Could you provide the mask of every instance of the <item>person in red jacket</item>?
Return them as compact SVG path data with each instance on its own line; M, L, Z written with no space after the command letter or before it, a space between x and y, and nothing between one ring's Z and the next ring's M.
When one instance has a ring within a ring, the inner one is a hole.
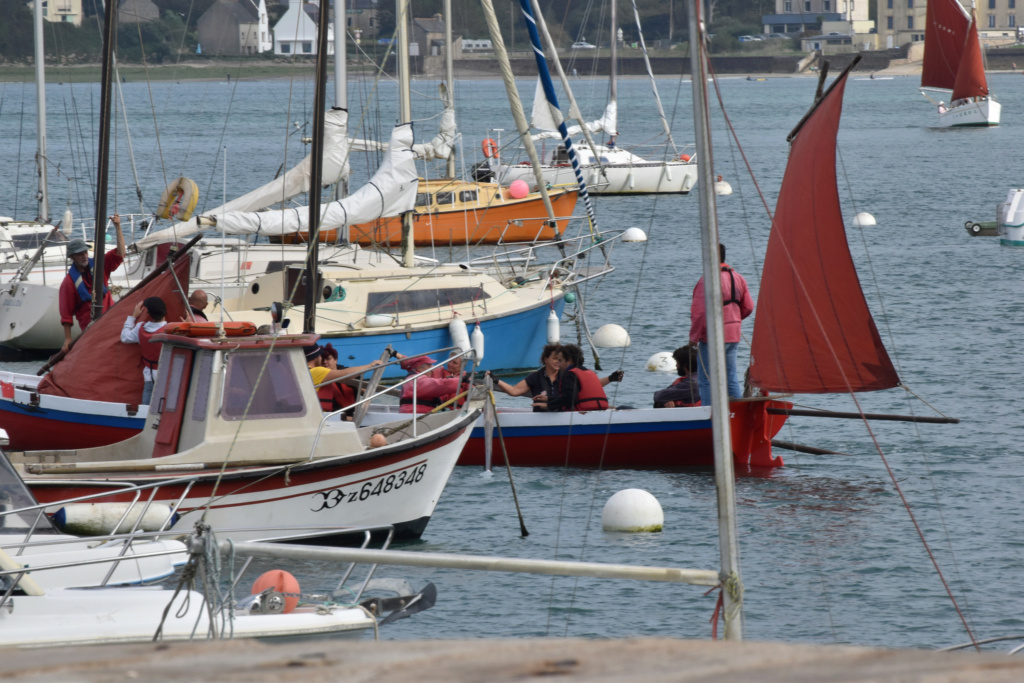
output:
M161 344L150 339L166 327L166 303L159 297L149 297L136 306L132 314L126 318L120 337L122 343L138 343L141 348L141 360L144 383L141 405L149 405L158 374L158 366L161 349ZM141 320L144 313L148 316L148 320Z
M382 363L378 360L363 366L346 367L337 363L338 351L329 343L323 346L313 344L304 349L307 362L323 412L334 412L353 405L357 399L358 384L362 374L371 370ZM352 411L347 411L342 415L342 419L351 419Z
M451 397L458 393L461 381L460 377L448 377L445 368L436 368L431 372L423 375L414 381L403 384L401 390L400 413L428 413L442 404L447 397ZM409 373L410 377L430 369L437 361L427 356L415 356L403 360L400 366Z
M560 372L557 381L557 394L553 399L543 395L535 397L535 403L545 404L549 412L606 410L609 406L608 398L603 388L605 383L594 372L583 367L583 352L577 345L568 344L560 346ZM611 376L610 381L621 381L621 370Z
M82 238L74 238L69 241L67 248L67 255L72 264L59 289L59 308L61 323L64 329L64 342L61 350L66 353L70 346L73 326L76 319L82 332L92 322L92 300L94 260L88 256L89 247ZM104 267L103 309L104 313L114 302L109 290L109 275L122 264L125 253L125 245L118 213L110 218L115 228L117 242L116 247L104 255Z
M730 267L725 261L725 245L718 244L721 266L720 272L723 307L724 336L729 398L742 398L742 388L738 379L737 364L738 344L742 335L742 320L750 316L755 308L745 278ZM691 306L690 342L697 345L699 354L698 379L702 406L712 405L710 384L707 372L709 364L704 280L702 276L694 288Z

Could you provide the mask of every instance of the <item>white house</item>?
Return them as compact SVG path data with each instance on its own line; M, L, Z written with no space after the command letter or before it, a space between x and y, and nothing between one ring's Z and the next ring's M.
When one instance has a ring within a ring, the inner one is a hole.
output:
M273 28L274 55L316 56L316 41L319 7L314 4L301 2L301 0L289 0L289 8ZM333 25L328 25L328 54L332 55L334 51Z

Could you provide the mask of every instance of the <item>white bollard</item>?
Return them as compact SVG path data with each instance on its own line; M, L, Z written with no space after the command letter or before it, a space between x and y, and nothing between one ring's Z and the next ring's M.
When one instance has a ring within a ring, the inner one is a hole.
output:
M602 527L604 531L621 532L661 532L664 524L664 515L659 502L652 494L640 489L625 489L614 494L606 503L602 512Z

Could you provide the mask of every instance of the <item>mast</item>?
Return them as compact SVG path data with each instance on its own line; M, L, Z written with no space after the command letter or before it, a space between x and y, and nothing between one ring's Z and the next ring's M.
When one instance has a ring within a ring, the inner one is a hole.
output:
M101 75L101 95L96 204L95 206L93 287L92 298L92 322L98 320L103 314L105 279L104 267L109 161L111 105L112 103L112 67L114 34L116 25L117 5L116 0L108 0L104 3L103 56Z
M347 0L335 0L334 36L335 54L335 107L348 110L347 94ZM340 199L348 195L348 178L341 178L335 188L335 198Z
M50 216L49 211L47 169L46 130L45 73L45 56L42 5L43 0L37 0L34 4L34 55L36 70L37 128L37 152L36 156L38 179L37 202L38 200L37 219L41 222L49 222Z
M611 40L610 61L610 100L617 101L617 4L617 0L611 0L610 7ZM613 140L615 131L611 131Z
M491 39L500 68L516 126L528 154L537 182L538 190L541 196L548 216L552 222L556 219L541 167L541 163L534 144L530 136L529 125L517 90L492 0L481 0Z
M305 268L306 281L305 292L303 332L308 333L315 332L316 303L319 297L318 266L319 227L320 223L324 125L325 121L328 48L328 38L330 0L320 0L317 33L316 74L313 113L312 144L310 177L308 235L309 243Z
M715 201L708 104L706 94L707 62L702 0L690 0L689 30L694 119L698 162L698 190L701 220L701 239L710 366L708 373L712 390L712 422L716 478L721 566L720 575L724 609L725 639L742 640L742 601L743 587L740 573L735 508L734 466L731 445L722 310L722 297L718 245L719 241Z
M444 0L443 6L444 18L445 46L445 77L447 84L450 100L454 105L454 76L452 47L453 43L452 32L452 17L451 0ZM446 163L446 177L454 179L456 170L455 157L455 149L453 145L449 153Z
M397 68L399 79L399 123L412 123L409 65L408 0L397 0ZM401 247L404 267L411 267L415 266L413 231L413 216L411 211L402 215L402 228Z

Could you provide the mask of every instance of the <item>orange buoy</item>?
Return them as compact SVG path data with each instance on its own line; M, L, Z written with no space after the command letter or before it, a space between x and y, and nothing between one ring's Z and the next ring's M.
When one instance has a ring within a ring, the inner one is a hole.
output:
M254 583L251 592L253 596L271 588L285 596L284 613L290 613L298 606L300 591L299 583L292 574L283 570L271 570L261 575Z
M482 149L483 153L486 158L499 158L499 148L495 140L490 138L487 138L482 141Z
M680 160L684 162L689 162L691 158L690 155L686 154L681 154L680 156Z

